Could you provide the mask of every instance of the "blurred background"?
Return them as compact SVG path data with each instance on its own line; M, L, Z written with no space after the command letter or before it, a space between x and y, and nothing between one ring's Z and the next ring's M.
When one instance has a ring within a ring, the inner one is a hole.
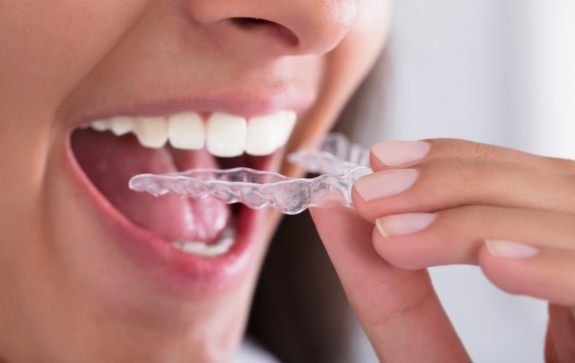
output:
M370 100L359 107L369 111L370 127L361 126L351 131L355 138L367 144L380 138L417 139L437 137L454 137L507 146L545 155L575 158L575 0L396 0L391 35L382 64L367 87L379 87L383 96L381 100ZM528 298L508 295L494 288L476 268L455 266L432 270L434 283L454 324L475 362L542 362L544 337L547 314L545 304ZM358 336L357 347L362 362L376 362L366 342Z

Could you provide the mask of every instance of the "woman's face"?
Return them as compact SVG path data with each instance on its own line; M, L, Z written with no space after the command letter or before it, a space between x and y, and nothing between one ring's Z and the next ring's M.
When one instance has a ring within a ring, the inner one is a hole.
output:
M168 197L156 198L127 190L129 176L144 172L172 172L191 168L247 166L296 174L282 163L286 151L325 133L372 64L384 42L389 13L388 0L60 0L56 1L8 0L0 3L0 176L3 189L0 216L0 362L122 362L161 361L220 362L229 360L242 335L252 291L277 215L274 211L229 207L212 200L194 201ZM276 150L288 135L290 120L296 113L298 120L287 147ZM113 131L97 131L86 125L112 127Z

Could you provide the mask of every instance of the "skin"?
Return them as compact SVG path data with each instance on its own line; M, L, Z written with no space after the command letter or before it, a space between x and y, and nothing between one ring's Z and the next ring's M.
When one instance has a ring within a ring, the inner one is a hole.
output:
M456 362L471 361L452 327L432 287L426 268L451 264L477 264L492 282L505 291L535 297L549 302L549 320L545 355L547 362L572 362L575 358L575 252L573 237L575 233L575 185L573 181L575 161L550 158L463 140L425 140L430 148L426 155L397 165L387 165L378 156L379 145L373 148L371 162L376 174L362 178L381 178L396 170L415 169L418 177L412 185L402 192L371 200L360 193L362 179L356 183L353 196L356 214L347 210L314 210L313 216L351 302L380 359L387 362L410 362L417 361ZM521 253L511 256L493 248L495 239L521 244ZM421 228L399 233L397 228L422 215L432 222ZM388 227L385 236L372 223L378 220Z
M390 9L386 0L289 1L163 0L62 0L56 1L10 0L0 3L0 165L3 190L0 226L0 362L224 362L230 359L242 336L251 296L268 240L279 217L271 211L259 235L257 255L246 277L236 285L212 294L179 294L157 286L141 268L128 263L125 257L107 242L110 237L93 214L91 203L77 186L65 164L65 146L77 121L101 112L129 107L135 104L207 93L228 87L232 91L293 89L314 96L315 102L303 115L292 139L290 149L326 132L371 66L384 43ZM235 16L264 19L279 26L281 33L233 27L228 20ZM295 175L296 171L284 169L287 174Z
M63 149L74 121L91 113L141 101L231 87L238 89L280 81L317 97L312 107L304 114L291 142L292 148L327 131L383 46L389 11L384 0L296 1L228 1L221 0L169 1L65 0L59 1L7 0L0 5L0 135L3 195L0 224L0 359L5 362L223 362L229 360L242 335L252 291L269 236L278 218L272 212L261 232L257 258L246 278L236 286L212 295L182 295L161 290L105 243L107 238L62 163ZM546 356L549 361L572 361L575 356L575 307L573 224L573 162L545 158L490 146L454 140L430 140L431 151L420 160L391 167L372 159L376 175L391 169L414 167L420 175L414 185L403 193L367 202L354 193L356 213L340 209L313 211L314 219L351 302L380 359L391 362L470 360L436 297L424 268L453 263L478 264L495 284L508 291L546 299L551 304ZM414 234L383 237L372 225L377 218L407 218L412 213L438 213L429 227ZM258 32L218 31L216 25L234 16L263 18L285 27L292 35L270 36ZM506 258L489 252L486 239L504 239L536 247L540 253L527 258ZM293 48L294 35L300 44ZM292 176L297 172L284 168Z

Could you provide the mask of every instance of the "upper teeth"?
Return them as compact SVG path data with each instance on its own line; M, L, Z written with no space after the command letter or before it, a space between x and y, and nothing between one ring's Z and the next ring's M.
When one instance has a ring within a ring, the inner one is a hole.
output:
M112 131L115 135L120 136L131 132L134 133L142 146L152 148L159 148L164 146L168 140L173 147L180 149L196 150L206 147L211 154L220 157L233 157L238 156L245 152L251 155L269 155L285 145L290 136L296 121L296 112L284 110L269 115L246 118L225 113L214 112L205 123L196 112L188 112L171 115L167 117L160 116L152 117L136 117L120 116L95 121L90 124L91 128L98 131Z

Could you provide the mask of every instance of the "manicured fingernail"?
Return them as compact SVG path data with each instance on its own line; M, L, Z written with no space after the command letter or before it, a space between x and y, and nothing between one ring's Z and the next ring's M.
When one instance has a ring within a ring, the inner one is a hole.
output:
M409 214L405 214L389 216L377 219L376 222L376 226L381 235L385 237L414 234L423 230L430 226L436 218L437 214L433 213L413 213Z
M523 259L533 257L540 253L539 249L534 247L519 243L510 241L502 240L487 240L486 245L489 252L493 255L497 257L507 258L514 259Z
M361 178L355 183L355 189L364 200L368 202L378 199L387 197L398 194L406 190L414 184L418 176L417 170L413 169L399 169L395 170L390 170L374 173Z
M372 147L372 153L382 164L389 166L399 166L420 160L424 158L430 150L431 146L429 143L420 141L401 141L387 141L377 144Z

